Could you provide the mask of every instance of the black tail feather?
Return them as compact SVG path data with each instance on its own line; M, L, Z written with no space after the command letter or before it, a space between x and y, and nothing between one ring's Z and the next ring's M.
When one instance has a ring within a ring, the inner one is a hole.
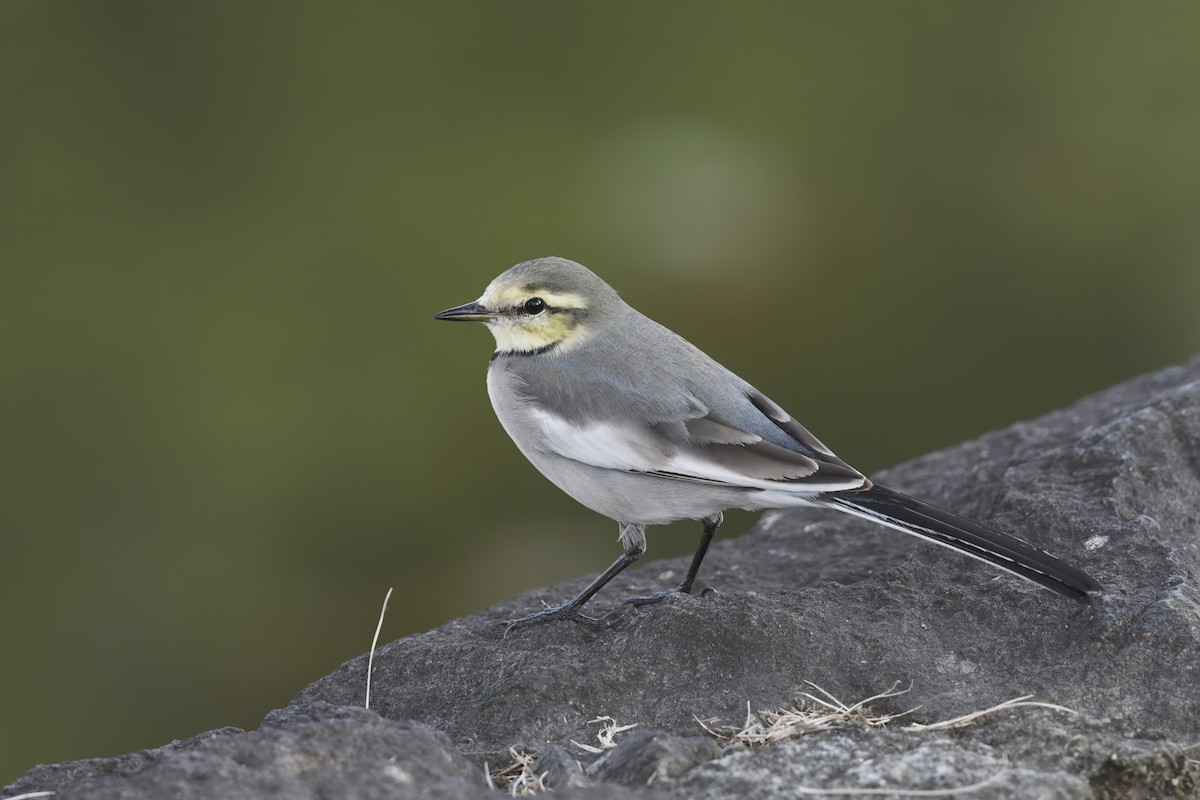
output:
M876 485L861 492L827 495L822 499L842 510L932 541L994 565L1081 602L1090 602L1089 592L1100 590L1100 585L1085 572L1015 537L885 487Z

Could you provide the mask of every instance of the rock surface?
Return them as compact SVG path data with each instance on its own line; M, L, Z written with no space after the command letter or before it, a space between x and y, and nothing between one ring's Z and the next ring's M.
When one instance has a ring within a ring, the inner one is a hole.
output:
M372 712L342 708L364 702L365 655L308 687L253 733L226 729L126 757L39 767L5 789L3 796L53 790L58 798L498 797L484 782L482 766L511 763L510 748L537 756L536 770L559 798L797 797L807 789L954 790L973 798L1190 797L1200 789L1200 706L1200 359L1096 394L1067 409L896 468L878 477L881 482L1017 533L1091 572L1106 590L1091 606L1082 606L948 551L843 515L808 511L767 514L745 537L715 543L700 578L719 591L619 613L603 630L556 622L502 634L497 622L571 595L586 577L523 596L435 630L391 643L375 653ZM748 711L787 708L812 683L849 704L899 685L907 694L871 703L876 714L918 709L882 730L851 724L766 747L718 746L697 719L742 723ZM664 589L687 565L680 559L624 573L592 601L593 612L616 607L622 597ZM905 721L932 722L983 709L1023 694L1076 710L1012 709L950 731L905 731ZM600 716L636 728L613 735L617 746L599 756Z

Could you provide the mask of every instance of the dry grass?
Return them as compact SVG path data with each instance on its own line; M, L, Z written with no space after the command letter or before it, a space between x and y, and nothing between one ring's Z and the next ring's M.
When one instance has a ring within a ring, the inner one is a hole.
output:
M545 782L547 773L538 774L535 770L536 754L518 750L510 746L509 751L511 762L502 768L492 770L486 762L484 766L487 783L490 788L502 788L514 797L525 796L552 790ZM637 724L619 725L612 717L602 716L595 719L589 720L587 724L597 724L601 726L597 733L598 746L585 744L571 740L571 743L588 753L598 754L617 747L616 736L637 727Z
M790 707L782 710L753 712L748 703L745 723L733 726L721 725L716 719L696 720L704 730L727 747L737 745L756 747L772 745L814 732L854 726L918 733L947 730L969 726L994 713L1024 708L1040 708L1076 714L1065 706L1034 701L1031 697L1017 697L990 707L950 719L929 723L912 722L899 726L892 724L914 712L917 708L895 713L880 713L872 710L872 704L904 695L911 687L899 691L896 684L885 691L851 704L843 702L821 687L809 682L813 692L803 692ZM510 748L511 763L494 771L485 763L488 786L506 790L512 797L523 796L551 790L545 784L546 773L538 774L534 769L536 755ZM1005 777L1003 772L979 782L945 789L849 788L790 787L798 796L863 796L938 797L969 794L993 785ZM620 725L611 716L600 716L587 722L599 726L596 745L570 741L580 750L597 756L618 746L618 735L636 728L637 724Z
M370 705L371 677L372 679L373 660L377 645L378 640L387 608L388 603L395 587L391 587L387 592L384 599L372 641L371 647L369 652L368 665L366 677L366 687L364 708L369 709Z
M514 797L527 796L550 790L545 784L546 773L539 774L534 771L535 755L509 747L509 753L513 761L506 766L494 771L485 763L484 768L488 786L494 789L501 788Z
M570 740L573 745L591 754L599 754L617 746L615 739L618 734L631 730L638 727L638 723L621 726L612 717L602 716L591 720L586 724L601 724L601 729L597 732L598 746L588 745L580 743L574 740Z
M885 691L852 704L846 704L815 684L808 682L815 692L804 692L798 697L791 708L753 713L747 703L747 718L741 726L721 726L714 720L697 720L703 729L726 746L740 745L754 747L771 745L811 733L850 726L882 729L917 710L916 708L894 714L878 713L871 709L872 703L901 696L911 689L897 690L897 683ZM939 797L969 794L993 785L1005 777L1002 772L977 783L941 789L865 788L825 788L796 785L791 788L798 796L864 796ZM933 723L911 723L892 729L917 733L966 727L993 713L1021 708L1035 707L1071 713L1077 713L1063 706L1033 701L1031 697L1018 697L981 710Z
M850 705L845 704L817 685L807 682L821 697L805 691L798 697L791 708L775 711L752 712L748 702L746 721L740 726L721 726L715 719L697 721L705 731L721 741L723 745L742 744L752 746L770 745L810 733L853 724L879 729L910 711L893 714L877 714L871 711L870 703L902 695L909 689L897 691L896 684L886 691Z
M746 721L740 726L722 726L715 720L696 720L706 732L721 741L724 746L739 744L750 746L764 746L774 744L814 732L853 725L874 728L884 728L898 719L913 713L917 708L894 714L882 714L872 711L870 704L905 694L910 689L896 690L897 683L886 691L848 705L815 684L807 682L819 695L804 691L789 709L752 712L748 702ZM1017 697L987 708L950 719L931 723L910 723L898 729L909 732L941 731L968 726L993 713L1020 708L1041 708L1071 713L1077 713L1064 706L1034 701L1031 697Z
M1078 712L1067 707L1055 704L1034 701L1031 696L1013 698L988 708L973 712L950 719L927 724L917 723L911 723L903 727L902 730L917 732L949 730L968 726L982 718L995 712L1019 708L1041 708L1073 714Z

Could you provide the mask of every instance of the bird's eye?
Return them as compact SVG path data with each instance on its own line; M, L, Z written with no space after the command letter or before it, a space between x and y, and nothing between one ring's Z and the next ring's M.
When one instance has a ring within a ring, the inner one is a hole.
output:
M547 306L544 300L539 297L533 297L526 301L524 305L524 311L529 314L538 314L545 310Z

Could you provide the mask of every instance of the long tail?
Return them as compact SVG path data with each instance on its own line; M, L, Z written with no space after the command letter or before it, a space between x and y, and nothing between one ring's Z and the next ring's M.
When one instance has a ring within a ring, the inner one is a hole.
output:
M1015 537L885 487L877 485L858 493L828 494L821 499L838 509L934 542L991 564L1081 602L1090 602L1089 592L1100 590L1100 585L1085 572Z

